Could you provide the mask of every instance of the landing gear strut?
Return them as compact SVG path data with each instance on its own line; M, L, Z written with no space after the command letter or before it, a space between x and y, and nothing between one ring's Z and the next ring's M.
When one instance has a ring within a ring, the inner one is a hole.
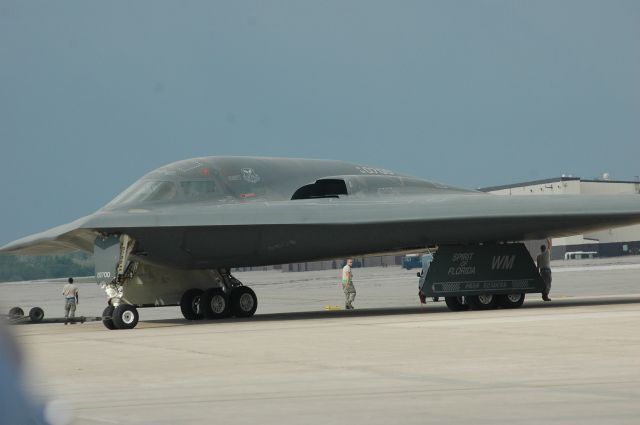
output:
M124 298L125 287L136 274L138 263L130 260L130 256L134 249L136 241L127 234L120 235L101 235L97 237L94 246L94 256L96 263L96 277L100 286L104 289L109 299L109 304L103 312L102 321L105 327L111 330L116 329L132 329L137 325L139 317L136 307L127 303Z

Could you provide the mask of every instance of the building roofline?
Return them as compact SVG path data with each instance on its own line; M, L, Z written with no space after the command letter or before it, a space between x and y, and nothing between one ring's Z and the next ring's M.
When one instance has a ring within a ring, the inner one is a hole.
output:
M640 184L640 181L632 180L611 180L589 179L582 179L579 177L569 176L559 177L514 183L506 185L492 186L480 188L476 189L483 192L489 192L498 190L502 190L534 185L567 181L578 181L588 183L607 183Z
M614 183L635 184L640 184L640 181L632 180L610 180L590 179L582 179L581 182L596 183Z
M552 183L564 181L579 181L582 179L579 177L575 177L559 177L544 179L523 182L510 184L506 185L492 186L480 188L477 190L484 192L489 192L491 191L508 189L541 184Z

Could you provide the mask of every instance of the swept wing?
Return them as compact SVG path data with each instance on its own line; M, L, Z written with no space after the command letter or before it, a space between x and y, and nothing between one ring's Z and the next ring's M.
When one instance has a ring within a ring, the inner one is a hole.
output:
M126 233L138 241L137 250L140 256L150 262L188 268L229 267L317 260L345 255L361 255L422 247L434 244L488 243L564 236L640 222L640 197L633 195L588 196L584 195L520 196L504 196L475 193L420 195L362 199L331 198L249 203L179 204L132 210L101 211L63 226L13 242L1 248L2 252L20 254L45 254L80 249L91 251L97 234Z

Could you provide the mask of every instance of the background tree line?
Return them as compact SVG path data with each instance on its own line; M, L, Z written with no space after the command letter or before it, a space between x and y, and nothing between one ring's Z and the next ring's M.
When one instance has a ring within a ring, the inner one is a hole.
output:
M91 254L81 252L69 254L50 256L16 256L0 255L0 282L32 280L52 278L60 278L72 276L91 276L94 272L93 260Z

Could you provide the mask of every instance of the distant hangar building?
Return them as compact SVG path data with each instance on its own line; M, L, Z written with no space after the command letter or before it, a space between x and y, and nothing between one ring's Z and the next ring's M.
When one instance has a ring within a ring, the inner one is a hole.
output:
M579 177L567 176L519 183L507 185L482 188L478 190L489 193L501 195L533 195L574 194L596 195L617 194L633 194L640 195L640 178L636 177L634 181L611 180L606 172L600 179L584 180ZM607 257L640 254L640 225L635 225L561 238L554 238L552 254L554 259L560 259L571 256L576 252L593 253L601 257ZM528 248L533 250L533 245Z

